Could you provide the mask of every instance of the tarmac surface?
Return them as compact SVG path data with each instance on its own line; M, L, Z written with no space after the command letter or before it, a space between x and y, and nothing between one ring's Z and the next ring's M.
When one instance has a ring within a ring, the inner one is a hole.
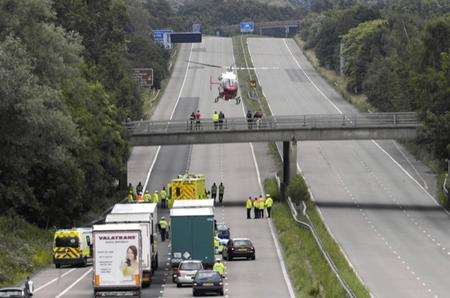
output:
M149 147L134 147L128 163L128 181L135 185L141 181L149 191L159 190L178 174L184 173L188 170L193 173L201 173L206 176L208 187L214 182L223 182L225 186L224 205L215 208L215 217L218 223L223 222L230 226L232 237L248 237L253 241L256 251L256 261L236 261L226 262L225 297L293 297L289 279L281 264L282 259L281 252L276 244L277 240L270 219L247 220L244 205L246 198L250 195L255 196L262 193L261 179L269 175L273 169L264 146L244 144ZM215 110L222 111L229 117L243 116L244 110L242 105L236 105L234 101L213 103L218 90L209 88L210 75L214 79L220 74L219 70L190 64L188 60L221 65L230 65L234 63L231 38L204 37L202 44L182 45L166 90L152 116L152 120L165 119L188 119L191 112L199 109L203 117L210 117ZM80 268L47 269L38 273L33 279L36 290L34 297L93 297L92 278L92 267ZM192 289L188 287L178 288L171 281L169 266L169 242L159 242L159 268L156 272L151 286L143 291L143 297L192 297ZM168 216L168 210L158 210L159 216ZM265 166L265 170L259 170L258 161ZM259 286L254 286L257 279Z
M450 272L450 234L448 228L449 214L438 205L433 197L435 181L431 171L411 156L395 141L367 141L303 142L298 144L299 167L306 178L326 225L337 241L361 278L375 297L448 297L450 290L448 279ZM312 67L293 40L266 38L250 38L248 42L254 67L279 67L278 70L257 70L257 76L274 115L357 113Z

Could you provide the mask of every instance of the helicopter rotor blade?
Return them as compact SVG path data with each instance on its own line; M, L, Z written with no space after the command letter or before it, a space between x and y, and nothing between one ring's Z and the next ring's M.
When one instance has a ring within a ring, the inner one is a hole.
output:
M232 67L233 70L275 70L280 69L279 67Z
M221 69L225 67L217 65L216 65L204 63L194 61L190 60L187 60L187 62L194 64L206 66L208 67L219 68Z

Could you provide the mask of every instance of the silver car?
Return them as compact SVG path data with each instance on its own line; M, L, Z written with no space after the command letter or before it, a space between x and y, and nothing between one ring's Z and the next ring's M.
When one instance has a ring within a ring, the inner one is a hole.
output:
M198 270L203 270L203 266L201 261L197 260L185 260L180 263L177 272L176 270L176 275L175 282L177 283L177 287L181 287L184 284L190 284L190 286L193 282L193 279Z

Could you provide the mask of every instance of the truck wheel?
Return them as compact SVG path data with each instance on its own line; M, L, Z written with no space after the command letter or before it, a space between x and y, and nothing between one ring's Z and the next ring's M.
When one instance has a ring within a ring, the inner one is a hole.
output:
M156 254L155 259L155 264L156 262L155 266L155 270L157 270L159 265L158 256L158 254Z
M177 288L180 288L182 285L179 283L177 283Z
M193 296L198 296L198 292L194 290L193 292Z
M255 258L255 255L252 255L251 260L255 260L256 256Z
M61 266L61 264L57 263L55 263L55 268L58 268L58 270Z

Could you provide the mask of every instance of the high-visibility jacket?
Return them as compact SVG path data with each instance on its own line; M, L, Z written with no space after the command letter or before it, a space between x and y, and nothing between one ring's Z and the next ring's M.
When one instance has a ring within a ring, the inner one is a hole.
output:
M144 196L144 202L149 203L151 202L151 195L149 193L145 193Z
M128 200L128 203L133 203L134 201L134 199L133 194L128 194L128 198L127 196Z
M253 200L253 206L254 208L258 208L258 200Z
M269 208L272 207L273 203L273 201L271 197L268 197L265 201L265 206Z
M167 194L165 190L161 190L160 195L161 200L166 200L167 198Z
M258 202L258 207L261 211L262 210L265 208L265 203L263 199L259 199Z
M222 276L224 275L225 271L225 267L223 263L216 262L213 267L213 271L217 272Z
M251 209L253 207L253 203L251 199L248 199L246 202L246 209Z
M213 122L219 122L219 114L215 113L212 115L212 118Z
M156 192L152 194L152 201L153 203L157 203L159 202L159 198L158 193L156 193Z
M161 219L159 222L159 225L161 229L167 229L168 225L168 223L165 219Z

